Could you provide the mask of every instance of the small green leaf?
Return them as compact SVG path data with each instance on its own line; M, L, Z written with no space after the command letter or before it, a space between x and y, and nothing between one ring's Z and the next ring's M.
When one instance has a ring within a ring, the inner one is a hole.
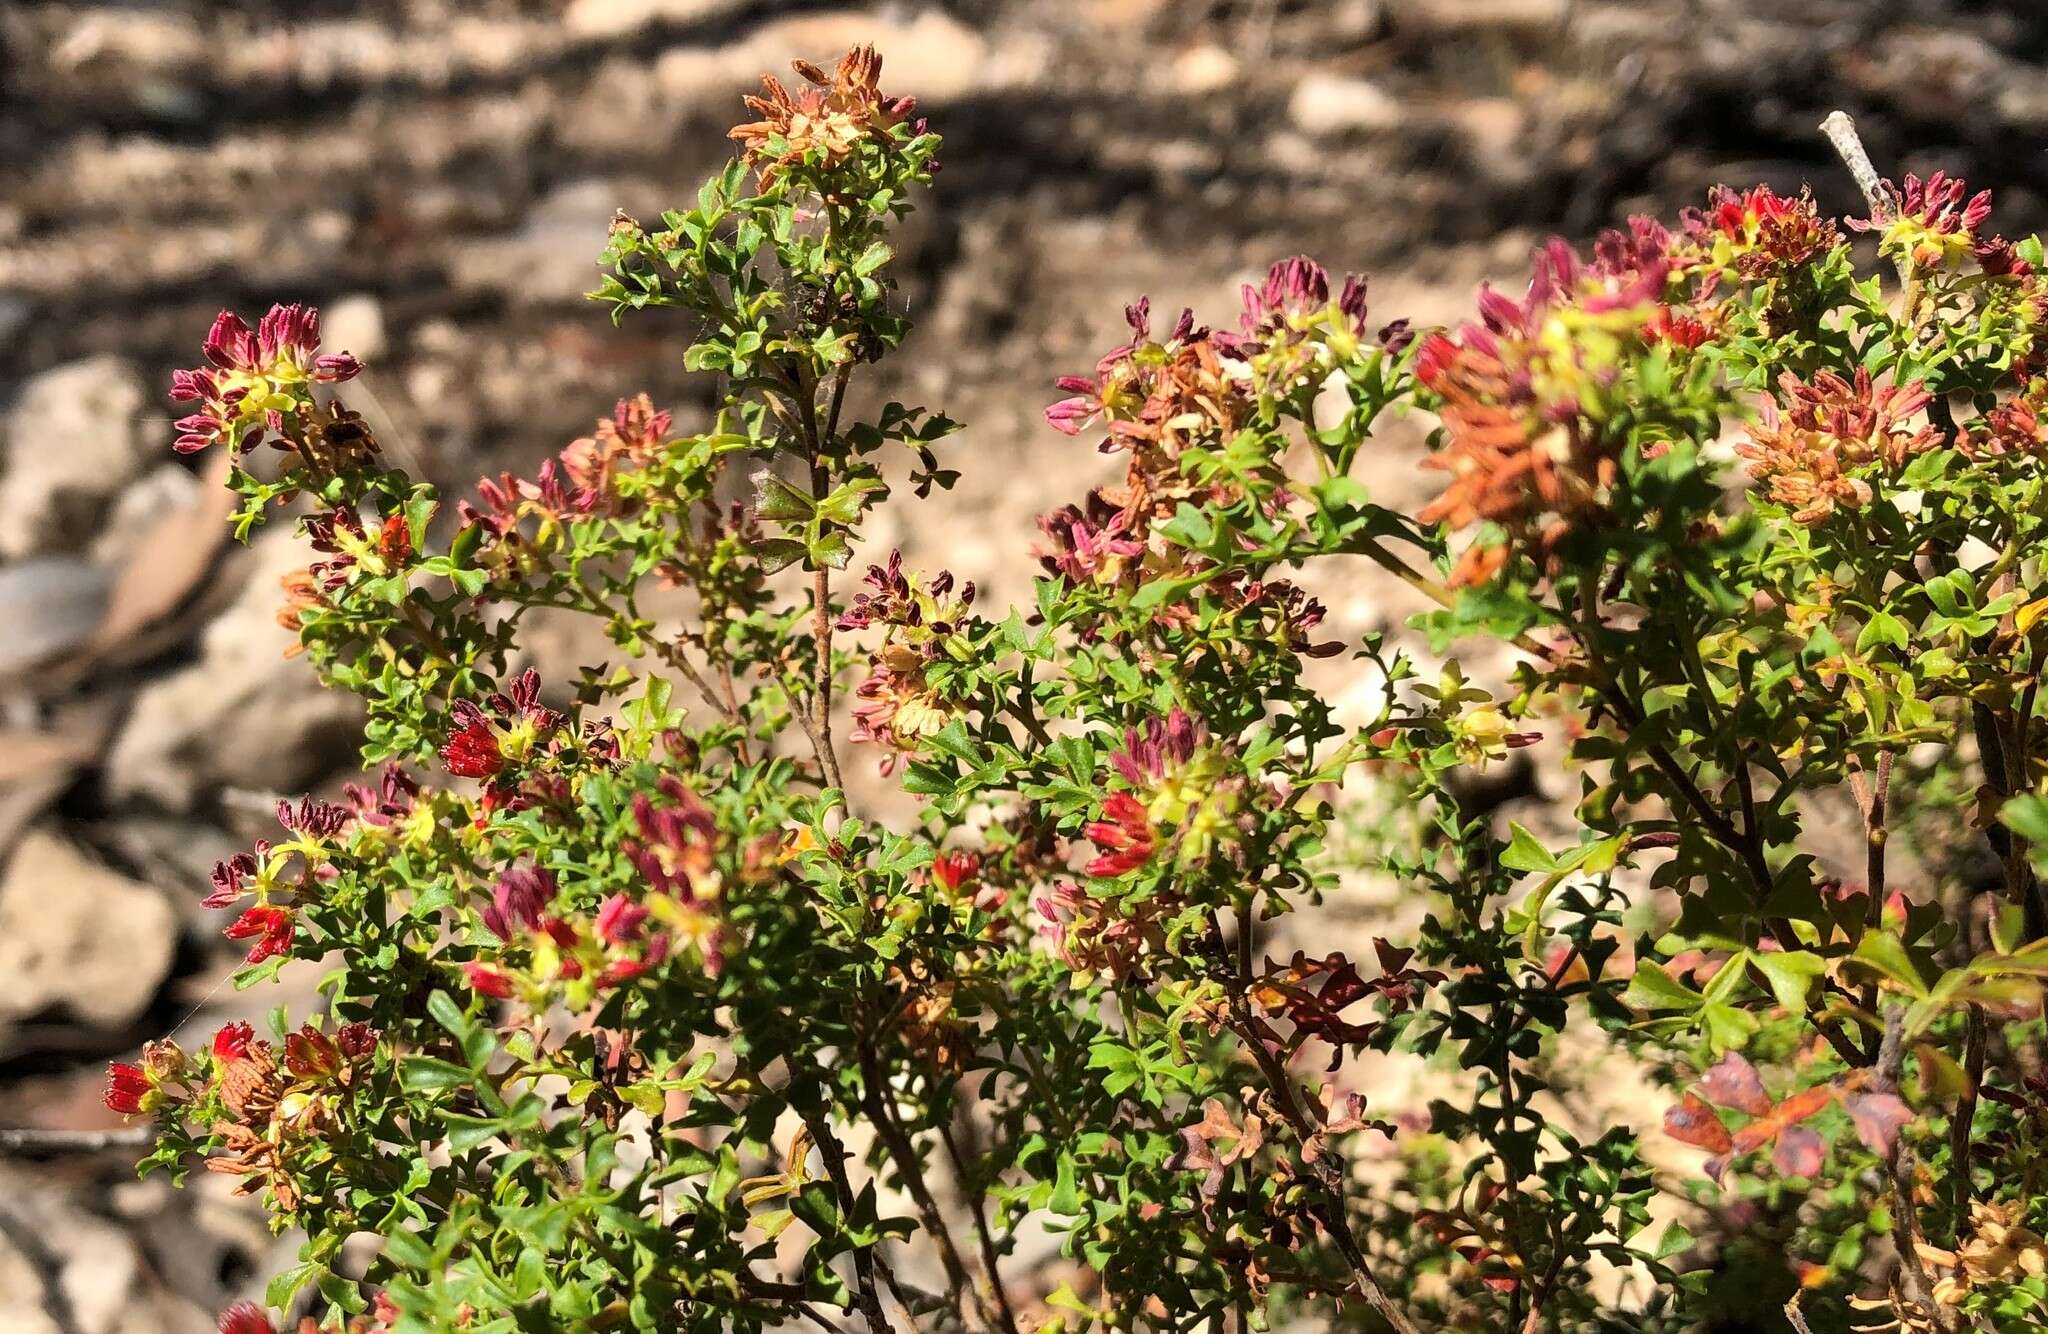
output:
M1808 1006L1814 986L1825 969L1825 960L1807 951L1766 952L1752 951L1749 960L1766 978L1779 1004L1796 1013L1803 1013Z
M1633 1009L1642 1010L1677 1009L1694 1010L1704 1001L1700 994L1672 977L1658 963L1645 959L1639 961L1631 982L1621 998L1623 1003Z
M1879 645L1888 645L1900 649L1906 648L1909 642L1909 634L1904 624L1887 612L1875 611L1865 623L1855 643L1855 651L1860 655L1866 655Z
M407 1056L400 1061L401 1085L409 1091L420 1092L440 1091L467 1086L474 1078L473 1073L464 1067L441 1059L423 1056Z
M1560 863L1530 832L1518 824L1510 823L1511 834L1510 843L1500 856L1501 865L1507 869L1528 872L1553 872L1560 869Z

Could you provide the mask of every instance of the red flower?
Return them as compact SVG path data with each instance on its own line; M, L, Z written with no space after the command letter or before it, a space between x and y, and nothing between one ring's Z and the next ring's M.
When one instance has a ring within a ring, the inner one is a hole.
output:
M144 1110L144 1100L153 1093L153 1086L146 1073L136 1065L124 1063L111 1063L108 1069L108 1078L103 1100L108 1108L125 1116L141 1114Z
M454 776L479 779L491 779L503 768L504 760L496 734L488 719L472 701L462 700L455 703L450 714L459 726L442 748L440 754L449 772Z
M950 893L958 893L962 886L977 875L981 861L977 854L965 852L943 853L935 857L932 868L933 879Z
M1085 874L1098 877L1115 877L1142 866L1151 858L1156 846L1155 833L1144 805L1129 793L1109 794L1103 801L1104 820L1089 823L1083 832L1101 851L1085 868Z
M253 1037L253 1026L246 1022L232 1022L217 1031L213 1039L212 1050L216 1060L226 1062L245 1058L249 1053Z
M1645 337L1651 342L1663 342L1682 349L1695 349L1713 338L1713 330L1707 323L1688 314L1684 314L1667 306L1660 307L1645 326Z
M440 752L452 775L488 780L497 777L507 763L523 758L562 727L563 716L539 703L540 677L531 667L515 679L509 691L490 694L482 706L471 700L457 700L450 710L456 729Z
M287 909L275 905L259 904L244 911L222 934L230 940L251 940L255 942L246 958L247 963L253 965L288 952L292 945L294 930L292 916Z
M599 990L608 990L649 972L665 960L668 952L668 938L664 935L657 935L650 940L641 958L617 960L609 963L599 974L595 982ZM715 976L717 969L713 964L719 961L719 956L709 952L706 957L707 965Z
M463 964L464 979L472 989L482 994L501 999L510 998L514 993L514 983L512 977L503 969L493 964L472 960Z
M251 1302L243 1301L235 1304L220 1315L217 1327L218 1334L277 1334L276 1327L263 1309Z

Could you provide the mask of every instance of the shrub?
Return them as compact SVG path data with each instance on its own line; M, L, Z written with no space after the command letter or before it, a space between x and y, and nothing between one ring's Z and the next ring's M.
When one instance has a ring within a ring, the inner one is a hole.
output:
M658 224L614 223L599 296L617 315L680 306L697 328L685 364L720 379L723 410L697 435L637 398L527 477L497 476L454 505L385 462L372 431L330 392L360 367L320 351L317 315L280 306L253 328L225 313L174 394L194 405L177 448L230 450L241 537L295 502L316 560L288 582L287 619L324 682L363 697L377 786L278 806L280 834L216 868L212 893L259 984L290 960L326 961L324 1017L227 1026L194 1055L162 1041L111 1073L109 1105L157 1121L153 1168L226 1172L306 1242L267 1300L355 1330L983 1328L1260 1329L1285 1318L1389 1329L1691 1329L1777 1291L1796 1326L1841 1327L1853 1306L1910 1329L2038 1329L2045 1303L2039 1000L2048 912L2031 845L2048 834L2039 712L2048 302L2040 247L1988 234L1989 198L1942 176L1871 187L1871 216L1837 224L1810 197L1721 190L1674 230L1640 217L1593 247L1544 246L1524 297L1483 290L1474 322L1417 338L1305 258L1276 264L1229 331L1129 307L1130 339L1060 385L1049 423L1124 459L1124 478L1046 516L1033 604L993 609L949 573L848 564L870 514L955 482L951 419L848 389L905 341L888 236L934 178L939 140L860 49L753 98L734 161ZM1333 638L1303 581L1354 578L1362 557L1431 598L1415 642L1511 645L1520 666L1492 685L1392 640ZM1476 775L1539 740L1578 786L1572 838L1496 827ZM1389 411L1427 415L1442 492L1415 515L1381 506L1353 471ZM1328 927L1273 925L1361 871L1391 877L1415 910L1368 933L1370 958L1328 949ZM540 607L597 618L625 661L550 683L518 667L521 622ZM1661 1131L1586 1117L1589 1083L1618 1071L1674 1091ZM841 765L877 769L916 804L896 825L861 810ZM1425 1066L1433 1098L1383 1096L1386 1052ZM640 600L656 584L695 604L677 632ZM1329 683L1366 684L1374 716L1340 717ZM1821 837L1853 806L1853 865ZM357 1232L382 1239L365 1272L343 1249ZM241 1305L222 1329L271 1329L269 1312ZM1859 271L1853 233L1870 232L1878 270ZM1026 1269L1034 1233L1065 1259Z

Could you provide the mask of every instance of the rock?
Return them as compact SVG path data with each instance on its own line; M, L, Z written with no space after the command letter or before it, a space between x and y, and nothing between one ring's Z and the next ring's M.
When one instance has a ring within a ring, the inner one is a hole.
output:
M1176 86L1181 92L1192 95L1201 95L1215 92L1236 82L1240 74L1240 63L1229 51L1211 42L1188 48L1173 61L1172 73Z
M654 196L645 184L598 177L569 182L537 201L520 229L506 237L472 244L456 255L451 276L459 289L495 293L522 306L577 302L595 285L593 257L601 251L614 211L622 208L645 215Z
M560 20L564 30L575 38L604 40L629 36L657 24L681 25L701 23L724 16L743 7L735 0L572 0Z
M39 552L76 549L91 539L105 505L153 459L158 433L141 430L140 414L148 396L133 367L113 356L101 356L65 365L36 376L25 384L7 418L4 457L0 457L0 558L17 559Z
M1298 128L1314 136L1329 136L1355 132L1386 132L1398 128L1405 119L1400 102L1374 83L1362 78L1313 72L1300 80L1289 103L1289 117Z
M1413 4L1395 9L1401 27L1435 32L1468 34L1482 31L1525 32L1553 30L1564 22L1570 11L1569 0L1413 0Z
M107 757L106 786L113 801L141 800L173 812L189 812L227 786L301 792L347 759L358 740L359 713L352 696L322 688L306 664L283 656L296 639L274 619L283 599L278 579L309 560L302 538L280 525L257 540L247 558L248 579L234 603L206 629L196 663L150 684L140 692Z
M373 295L357 294L339 298L321 308L322 346L324 351L349 353L367 363L375 362L387 351L388 343L381 302Z
M90 642L102 622L113 578L105 569L69 557L51 556L0 566L0 624L9 628L0 638L0 687L16 683L30 670L50 662Z
M193 505L202 489L196 475L176 462L164 462L125 488L108 509L105 520L89 550L95 562L104 566L116 566L138 553L136 542L166 516Z
M63 837L39 827L22 837L0 878L0 975L9 981L0 991L0 1020L14 1020L57 1009L98 1028L120 1028L134 1021L148 1007L169 971L178 932L175 914L160 892L92 861Z
M135 1240L120 1227L72 1203L30 1173L0 1168L0 1328L12 1334L203 1334L216 1326L207 1313L160 1287L142 1258Z

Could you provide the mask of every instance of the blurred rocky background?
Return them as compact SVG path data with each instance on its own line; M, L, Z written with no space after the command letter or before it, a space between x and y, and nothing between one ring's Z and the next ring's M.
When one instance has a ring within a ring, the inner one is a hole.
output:
M1852 111L1881 167L1949 170L1999 188L2001 231L2037 228L2048 188L2048 9L2033 0L970 0L866 5L726 0L12 3L0 20L0 1127L113 1128L98 1100L104 1062L176 1028L188 1041L279 999L222 987L234 961L200 900L210 863L263 833L272 794L330 787L353 771L352 713L284 655L277 575L304 560L282 523L245 551L225 542L218 458L175 459L164 388L224 305L255 316L273 299L319 303L330 348L356 352L372 369L347 393L410 468L450 488L499 467L526 469L642 388L690 422L706 415L714 389L681 373L682 325L645 318L616 333L585 293L613 210L653 217L724 157L739 94L761 71L871 41L886 54L885 88L916 93L948 142L938 193L904 238L902 299L920 326L881 387L967 422L951 456L965 478L927 523L875 534L1011 597L1027 590L1035 514L1081 495L1103 464L1040 422L1050 379L1117 341L1120 303L1142 293L1230 319L1236 284L1295 251L1372 274L1376 318L1455 319L1481 279L1514 281L1534 240L1698 201L1709 182L1811 183L1828 205L1850 212L1857 197L1815 128L1830 107ZM185 1193L135 1179L123 1151L22 1154L0 1134L0 1330L18 1334L211 1330L213 1312L287 1262L288 1248L212 1179ZM1399 501L1418 497L1413 431L1379 450L1368 481ZM1350 626L1396 621L1405 608L1377 581L1329 591ZM588 646L567 633L535 654L566 665ZM1539 771L1517 797L1539 807L1548 788Z

